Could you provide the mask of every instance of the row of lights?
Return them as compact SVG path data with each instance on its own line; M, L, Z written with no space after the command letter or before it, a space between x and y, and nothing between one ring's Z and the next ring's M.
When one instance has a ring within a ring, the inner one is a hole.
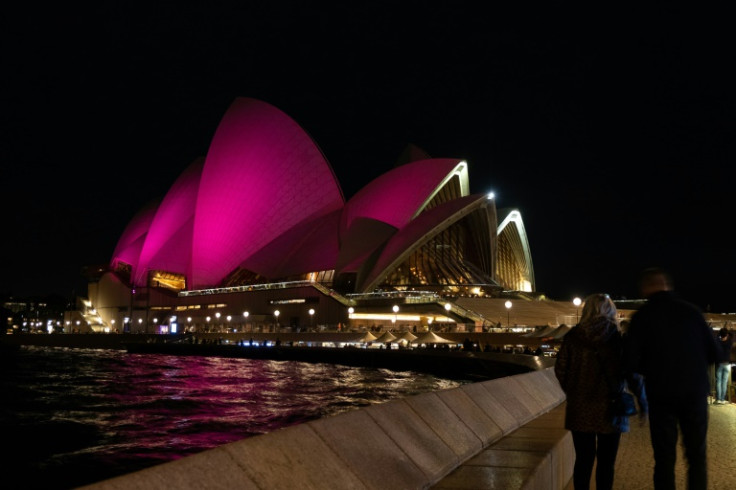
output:
M310 316L310 324L312 323L314 315L316 312L312 307L307 311ZM280 315L280 310L274 310L273 314L277 322ZM395 315L395 320L399 309L399 305L394 305L392 309ZM246 311L242 313L247 322L250 313ZM348 311L350 317L354 312L354 308L349 306ZM218 320L221 318L221 313L217 312L214 317ZM205 319L208 324L212 320L212 316L207 316ZM446 303L445 308L448 312L451 308L450 303ZM232 319L232 316L228 315L226 319L229 323ZM131 319L125 316L124 321L126 324ZM193 317L187 317L187 322L191 323ZM176 320L177 316L171 316L172 321ZM143 320L139 318L137 323L141 324ZM157 323L158 319L153 317L153 322ZM115 320L112 320L112 324L114 325Z
M579 308L583 301L579 297L575 297L572 302L576 308L576 320L579 320ZM513 305L512 301L508 300L504 303L507 310L507 324L510 325L510 311ZM398 305L393 305L392 310L394 313L393 323L397 322L398 313L400 309ZM315 309L311 308L307 311L310 316L310 326L312 325ZM273 313L277 323L280 315L280 311L275 309ZM444 306L445 310L449 313L452 307L451 303L446 303ZM349 318L351 318L354 311L354 307L348 307ZM249 312L244 310L243 315L244 316L246 323L249 316ZM221 317L221 313L217 312L215 316L218 321ZM232 316L228 315L226 319L228 323L232 320ZM124 320L125 324L131 320L126 316ZM208 324L211 320L211 317L207 316L206 321ZM177 320L175 315L171 317L172 322ZM191 317L187 317L187 322L191 323L192 319ZM143 320L139 318L137 323L141 324ZM158 319L153 317L153 322L157 323ZM115 321L114 319L111 322L114 328ZM69 325L69 320L65 323ZM79 321L76 321L77 325L79 325Z

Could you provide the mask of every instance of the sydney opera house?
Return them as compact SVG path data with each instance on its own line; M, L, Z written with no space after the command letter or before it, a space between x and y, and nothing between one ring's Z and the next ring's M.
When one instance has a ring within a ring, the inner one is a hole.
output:
M347 201L328 161L304 129L280 110L260 100L239 97L231 104L217 128L206 155L189 164L162 198L141 209L122 232L108 264L90 274L86 317L92 330L161 332L287 329L352 328L389 324L395 327L440 324L476 324L483 319L457 304L456 298L499 298L512 292L533 294L535 287L532 263L526 232L518 209L497 209L492 195L470 194L467 162L450 158L434 158L410 145L393 168L369 183Z

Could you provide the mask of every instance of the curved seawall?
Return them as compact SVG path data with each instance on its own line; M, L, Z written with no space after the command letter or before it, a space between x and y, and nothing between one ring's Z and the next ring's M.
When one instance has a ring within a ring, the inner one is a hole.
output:
M232 443L178 460L83 487L92 490L177 488L182 489L224 488L231 489L301 489L350 488L371 489L450 488L459 485L469 488L473 478L483 478L484 488L564 488L571 478L574 457L570 435L562 427L563 394L550 367L541 370L465 385L452 389L418 395L328 417Z

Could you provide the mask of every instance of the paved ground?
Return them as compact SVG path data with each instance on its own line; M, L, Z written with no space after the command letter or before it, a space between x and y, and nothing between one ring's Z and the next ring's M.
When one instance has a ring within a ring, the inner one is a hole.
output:
M710 415L708 438L708 448L709 490L731 490L736 488L736 404L732 403L727 405L709 405ZM640 427L637 420L632 420L631 432L623 434L617 460L614 490L648 490L652 488L652 478L654 463L649 437L648 426ZM676 469L676 481L678 489L686 490L686 467L682 447L679 448ZM594 481L591 488L595 488ZM573 488L571 483L569 489Z

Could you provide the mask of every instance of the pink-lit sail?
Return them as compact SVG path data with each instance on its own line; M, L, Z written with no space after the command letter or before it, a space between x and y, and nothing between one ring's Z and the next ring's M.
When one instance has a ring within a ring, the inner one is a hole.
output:
M344 198L331 168L318 147L297 123L271 105L250 98L238 98L232 104L223 118L211 143L201 177L195 214L192 250L192 286L196 288L217 285L223 278L256 252L283 233L306 219L333 212L344 206Z
M358 286L359 290L369 290L375 285L377 281L399 265L408 255L442 231L446 229L470 213L489 203L486 195L476 194L457 199L440 205L422 214L408 224L391 238L382 250L371 271ZM490 237L488 237L488 246L490 247Z
M241 266L245 269L257 273L266 278L280 278L333 269L339 251L338 232L340 209L329 214L321 216L313 220L305 220L283 234L249 257Z
M201 158L194 161L181 175L170 189L159 206L146 237L135 272L135 284L140 286L145 284L148 271L153 270L162 270L186 275L190 264L193 222L198 186L205 159Z
M111 260L111 264L114 268L118 262L123 262L132 266L134 271L138 264L139 255L159 204L158 200L149 203L136 214L126 227L115 248Z
M362 189L346 204L341 225L341 234L345 233L350 227L353 221L358 218L369 218L384 222L398 229L403 227L420 211L422 206L426 201L442 184L445 178L456 168L460 161L456 159L432 159L412 162L395 168L389 172L378 177Z
M392 236L397 232L396 228L383 222L373 219L360 217L353 220L351 226L342 237L341 246L337 263L335 268L336 274L357 272L364 262Z

